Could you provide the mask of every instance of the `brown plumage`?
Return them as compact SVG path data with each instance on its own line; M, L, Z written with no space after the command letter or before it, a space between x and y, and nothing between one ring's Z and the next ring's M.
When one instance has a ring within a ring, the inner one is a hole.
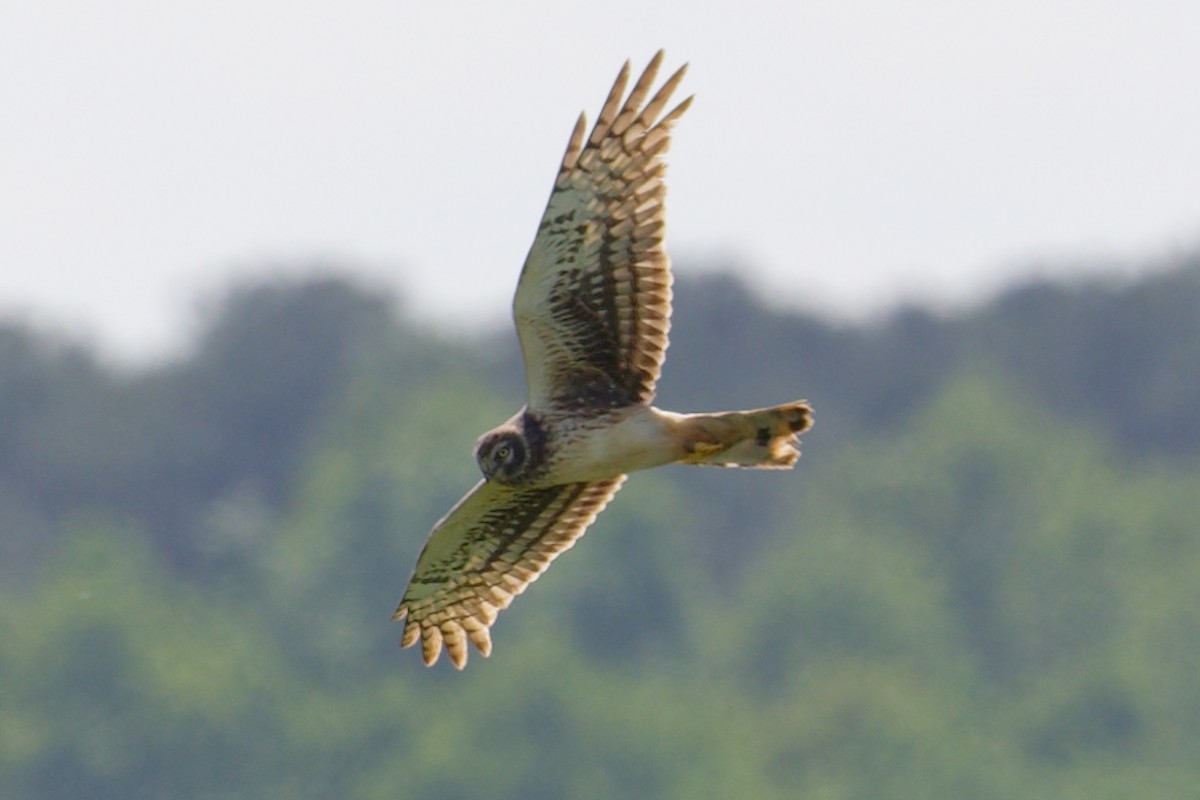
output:
M631 71L625 63L586 142L583 115L574 128L542 220L519 279L512 307L526 370L528 402L513 418L478 439L475 456L485 477L433 529L393 619L406 621L400 644L406 647L421 641L425 664L434 664L444 646L458 669L466 665L468 640L485 656L491 653L490 628L498 614L580 536L620 488L627 472L673 462L758 468L790 468L799 456L799 435L811 425L811 410L803 400L755 411L681 415L650 406L666 352L671 308L671 274L664 246L665 161L672 126L690 106L691 96L663 114L687 67L679 68L653 96L649 95L664 54L659 51L622 102Z
M524 266L513 303L514 317L525 359L529 406L591 409L651 401L665 355L671 310L671 276L663 242L665 223L665 154L671 127L692 103L689 96L661 119L657 118L686 73L686 65L673 74L644 108L640 107L651 87L663 56L660 50L622 104L621 98L629 77L628 61L618 76L584 148L581 144L586 121L582 114L575 127L537 235Z

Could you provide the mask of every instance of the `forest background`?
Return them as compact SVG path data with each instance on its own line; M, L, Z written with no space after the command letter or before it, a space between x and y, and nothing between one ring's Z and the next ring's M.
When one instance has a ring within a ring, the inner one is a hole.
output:
M747 407L807 397L817 416L795 473L667 468L635 476L579 544L498 620L493 658L427 671L388 621L431 524L478 478L471 443L522 404L523 376L512 330L457 337L421 327L391 294L333 275L229 287L184 355L147 366L115 366L85 343L14 321L0 324L0 778L5 798L614 798L1180 798L1200 784L1200 254L1185 254L1138 280L1024 285L952 314L906 308L871 324L838 323L775 308L731 276L677 265L676 319L658 404L678 411Z

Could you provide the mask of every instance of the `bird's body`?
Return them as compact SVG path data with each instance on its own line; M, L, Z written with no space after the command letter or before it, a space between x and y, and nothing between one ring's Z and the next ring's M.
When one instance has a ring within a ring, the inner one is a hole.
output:
M482 441L493 435L515 432L530 443L528 471L511 481L501 472L490 478L516 485L540 486L610 478L621 473L650 468L679 460L683 455L680 444L671 434L679 416L642 404L611 408L586 418L563 412L532 412L524 408L506 423L481 437Z
M807 426L808 408L798 404L747 412L724 412L716 414L684 414L661 410L648 404L636 404L603 411L594 417L582 418L572 414L552 413L539 414L523 409L513 418L481 439L500 431L521 430L529 438L529 431L554 446L543 445L545 460L533 467L528 486L598 480L672 463L769 468L790 468L800 453L793 446L795 432Z
M444 645L457 668L466 665L468 640L487 656L491 648L490 628L497 614L579 538L620 487L627 473L671 463L789 469L800 456L798 435L811 425L811 410L804 400L752 411L684 414L660 410L651 404L667 346L671 303L671 276L663 242L665 153L672 125L690 105L691 97L660 117L685 71L681 68L647 101L662 56L659 52L622 103L630 65L622 70L587 141L582 116L573 131L544 215L518 283L512 308L525 362L528 403L509 420L477 439L475 455L485 478L435 525L393 619L407 619L401 645L422 642L425 663L434 664Z

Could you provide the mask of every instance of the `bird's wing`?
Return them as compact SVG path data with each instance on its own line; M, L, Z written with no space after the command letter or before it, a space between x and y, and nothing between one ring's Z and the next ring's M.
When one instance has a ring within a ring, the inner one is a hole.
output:
M436 524L420 556L407 589L393 617L393 622L408 618L400 643L405 648L421 640L425 664L435 664L444 644L455 667L462 669L468 660L467 639L486 657L491 651L490 627L498 614L543 573L553 559L571 547L620 488L625 475L602 481L530 488L481 481Z
M690 105L691 96L660 117L686 70L686 65L673 74L649 101L645 102L663 57L661 50L652 60L622 104L630 67L625 63L585 143L585 116L577 121L536 236L521 273L512 309L523 352L530 408L581 411L650 401L667 348L671 299L669 262L664 247L665 154L672 126Z

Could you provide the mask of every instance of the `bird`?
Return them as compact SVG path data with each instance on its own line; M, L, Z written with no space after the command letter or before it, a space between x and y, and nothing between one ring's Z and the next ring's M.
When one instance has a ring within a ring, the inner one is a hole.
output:
M664 55L660 49L625 96L631 69L626 60L586 139L587 116L581 113L571 134L544 213L518 279L512 310L525 368L527 403L512 418L477 439L474 454L483 477L432 529L392 620L405 623L399 644L405 648L421 642L424 664L434 666L444 647L454 667L466 667L469 641L485 658L492 653L491 627L499 614L581 536L619 490L628 473L671 463L777 469L791 468L799 457L799 436L812 425L812 409L805 400L746 411L689 414L660 410L652 405L669 339L672 275L664 244L665 156L675 124L692 104L692 95L663 113L686 73L686 63L650 95Z

